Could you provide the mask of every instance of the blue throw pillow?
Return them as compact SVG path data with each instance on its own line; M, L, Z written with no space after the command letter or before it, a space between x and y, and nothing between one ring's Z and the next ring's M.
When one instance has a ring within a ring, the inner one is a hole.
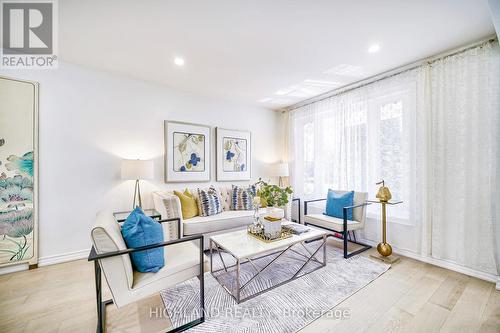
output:
M338 218L343 219L343 207L353 206L354 194L354 190L346 193L342 193L334 191L329 188L327 197L326 210L324 214L330 216ZM347 211L347 220L353 220L352 208Z
M160 243L164 241L162 225L150 217L146 216L138 206L127 218L123 225L122 224L121 232L128 248L133 248ZM164 265L164 248L162 247L153 249L131 253L131 260L136 270L140 272L158 272Z

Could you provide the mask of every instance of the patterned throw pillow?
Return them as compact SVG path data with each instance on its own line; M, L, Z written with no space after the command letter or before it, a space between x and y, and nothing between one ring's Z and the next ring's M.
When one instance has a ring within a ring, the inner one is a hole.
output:
M255 186L243 187L234 185L232 186L231 205L231 210L254 210L253 203L253 198L256 194Z
M200 209L201 216L209 216L217 214L222 212L222 206L219 194L218 194L216 189L212 185L208 190L198 189L198 198L200 205L201 211Z

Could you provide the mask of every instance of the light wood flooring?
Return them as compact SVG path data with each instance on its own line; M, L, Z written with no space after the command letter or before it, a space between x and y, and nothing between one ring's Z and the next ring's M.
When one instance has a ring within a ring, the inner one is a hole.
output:
M337 309L348 310L350 317L342 320L324 316L305 327L300 333L342 332L500 332L500 291L496 291L494 284L441 268L403 257L401 261L393 265L390 270L370 284L338 305ZM84 260L44 267L29 271L18 272L0 276L0 332L95 332L96 322L94 275L93 265ZM162 307L160 296L156 296L118 310L109 305L107 313L107 332L165 332L170 326L169 318L150 318L150 308ZM362 254L368 256L370 252Z

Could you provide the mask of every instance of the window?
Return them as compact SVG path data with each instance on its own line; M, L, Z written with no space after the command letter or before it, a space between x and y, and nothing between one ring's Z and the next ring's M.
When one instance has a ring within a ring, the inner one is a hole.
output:
M387 214L405 224L409 219L409 197L411 145L411 122L413 110L411 103L415 91L405 86L387 89L373 89L369 91L349 93L316 103L321 105L292 113L291 148L295 157L291 167L294 171L293 184L296 194L304 198L313 198L324 197L328 189L367 191L372 199L375 195L377 190L376 182L384 179L391 190L394 199L404 200L405 204L392 207ZM380 207L369 207L368 214L378 218Z

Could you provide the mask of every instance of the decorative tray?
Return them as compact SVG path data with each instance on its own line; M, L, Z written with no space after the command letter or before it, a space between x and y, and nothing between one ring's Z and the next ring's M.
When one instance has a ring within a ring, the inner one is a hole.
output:
M287 228L283 226L281 228L281 232L279 236L277 237L271 238L269 234L265 234L263 228L257 228L257 230L253 230L255 227L252 225L247 228L247 233L251 236L264 242L269 243L289 238L293 236L293 234L290 229Z

